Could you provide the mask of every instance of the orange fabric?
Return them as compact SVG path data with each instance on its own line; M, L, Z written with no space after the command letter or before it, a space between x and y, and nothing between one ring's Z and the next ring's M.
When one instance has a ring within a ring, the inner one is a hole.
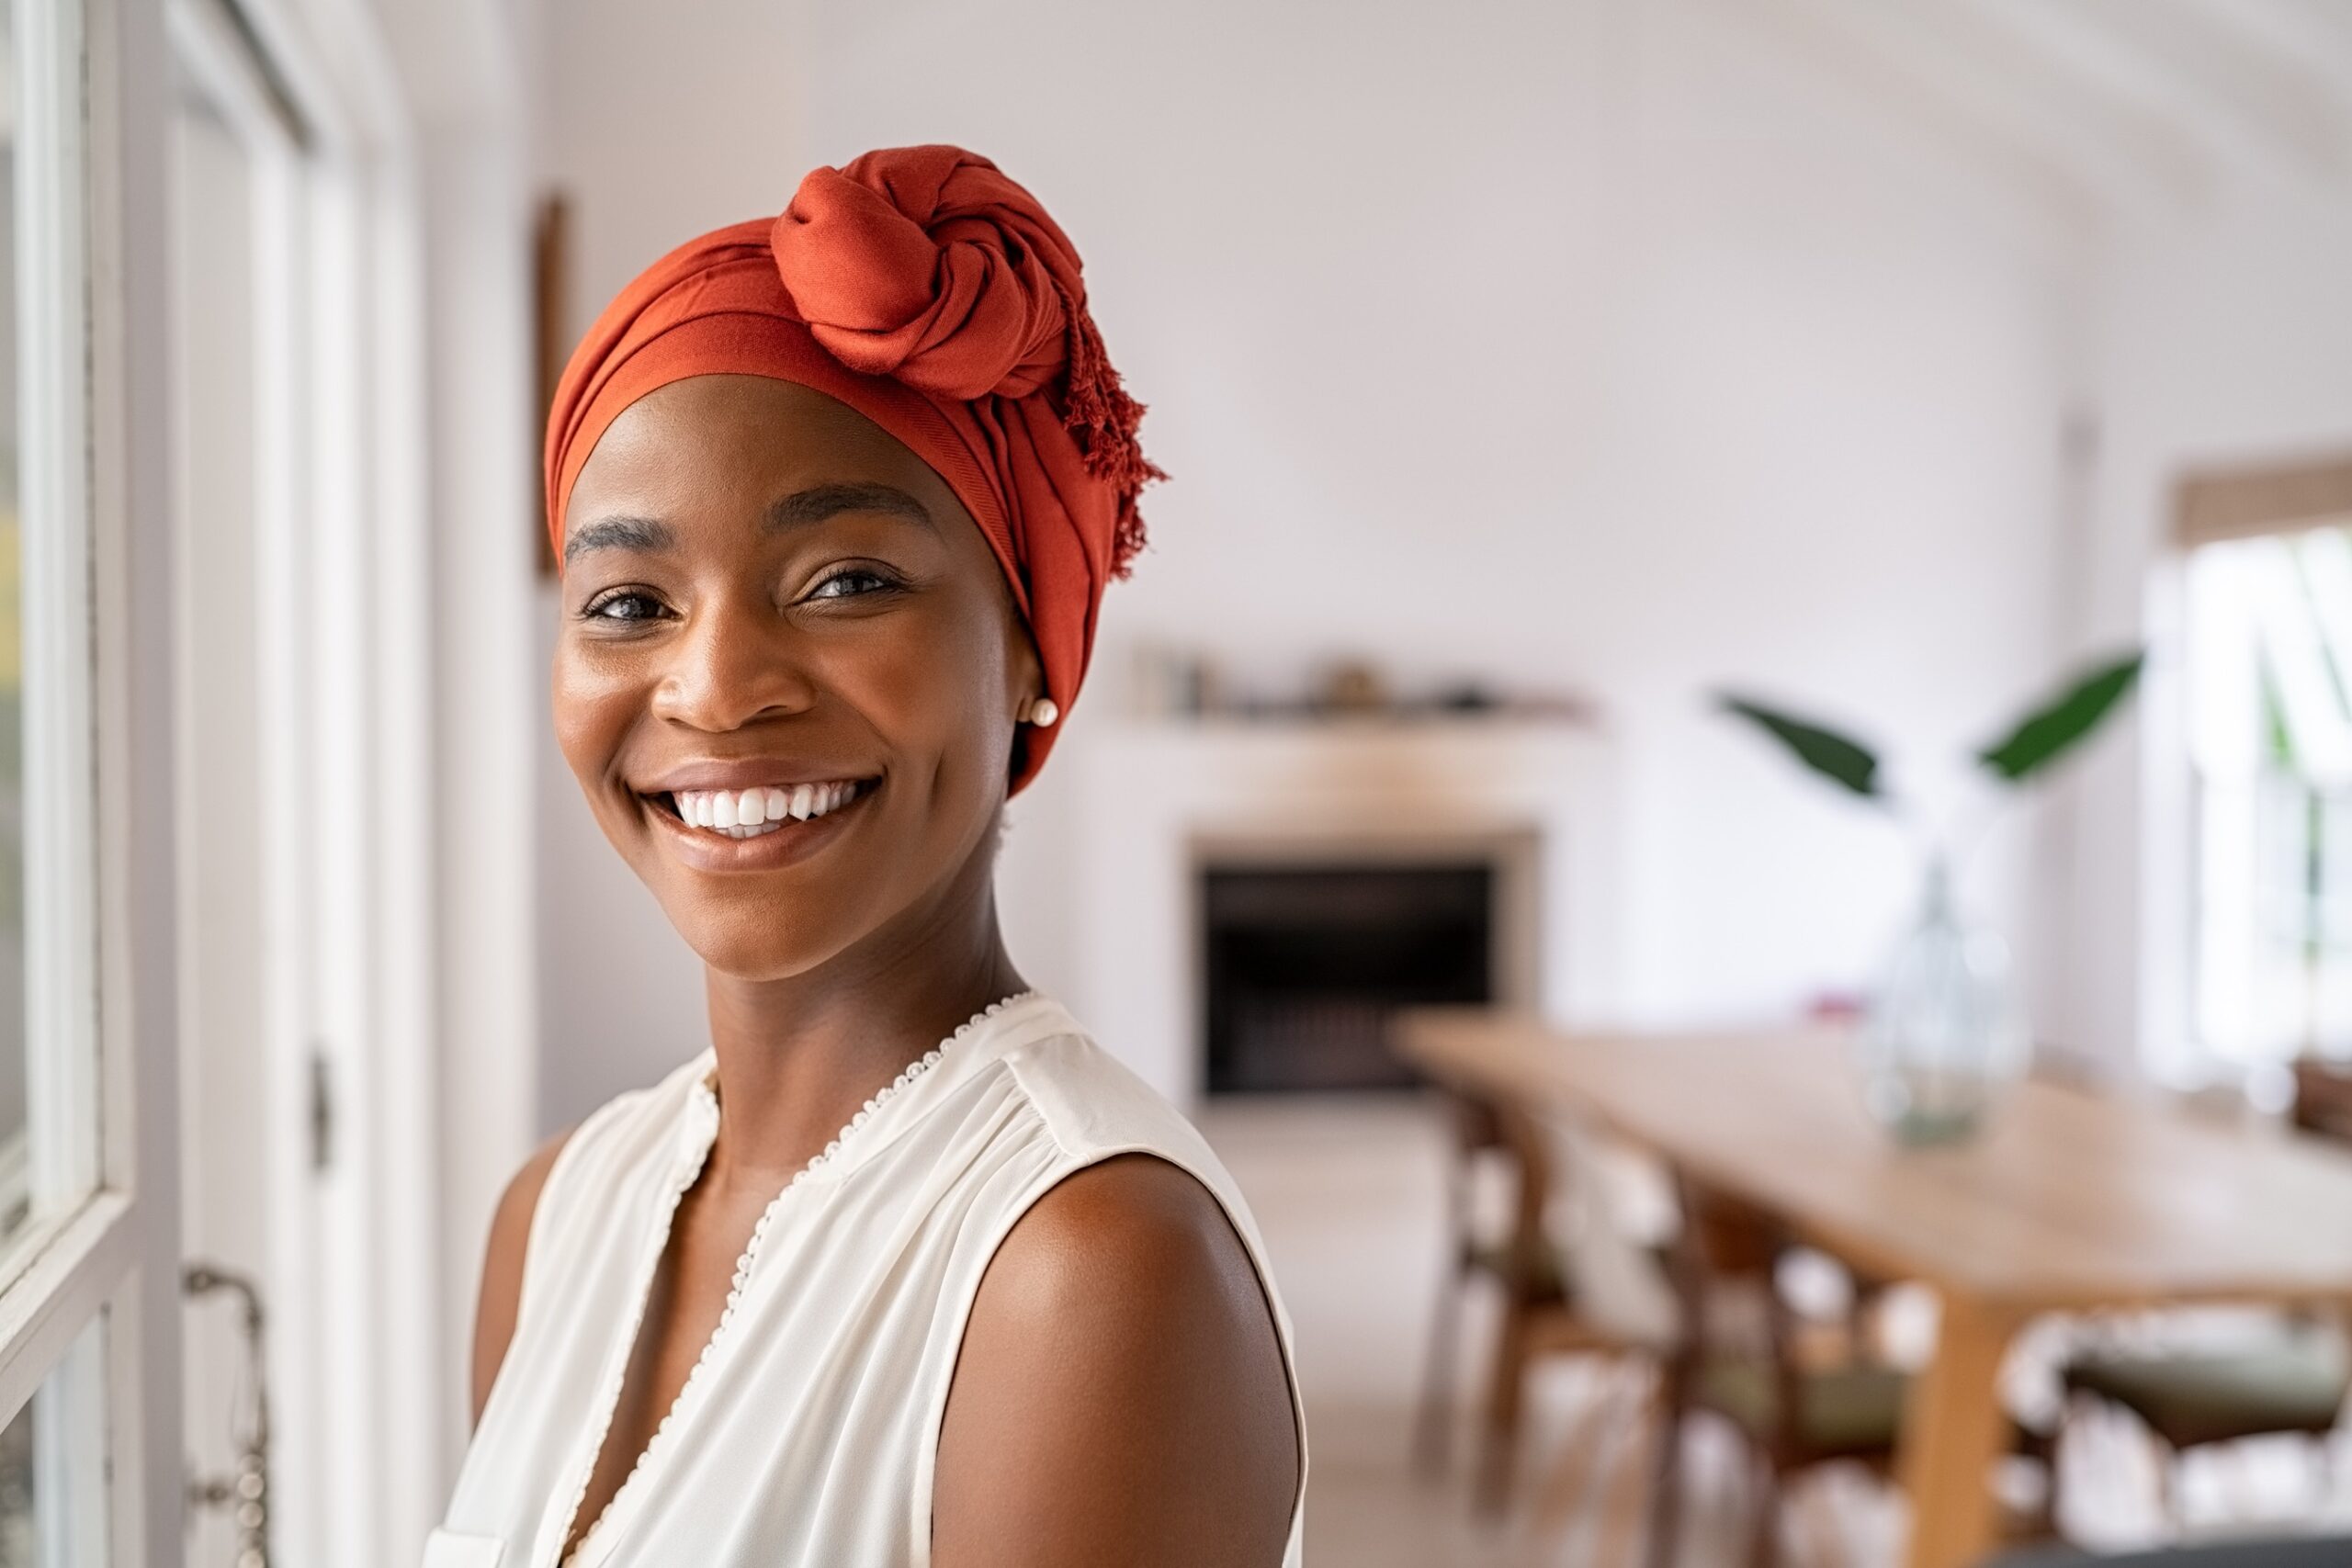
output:
M550 536L560 561L570 490L601 434L628 405L667 383L703 374L763 374L805 385L860 410L933 466L968 509L994 549L1037 647L1048 695L1068 714L1088 667L1102 593L1145 540L1136 495L1159 471L1142 456L1135 432L1143 409L1125 393L1089 314L1079 254L1035 199L983 157L936 145L871 152L843 167L811 171L782 216L718 229L663 256L621 292L593 326L565 367L549 417L544 457ZM1058 729L1024 727L1012 788L1035 776Z

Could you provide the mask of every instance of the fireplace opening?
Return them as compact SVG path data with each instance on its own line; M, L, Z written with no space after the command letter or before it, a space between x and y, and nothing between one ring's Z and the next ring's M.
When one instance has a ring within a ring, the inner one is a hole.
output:
M1497 870L1488 863L1386 864L1252 864L1204 865L1201 872L1207 1090L1213 1094L1409 1089L1421 1079L1388 1049L1386 1021L1393 1010L1410 1006L1488 1003L1497 999Z

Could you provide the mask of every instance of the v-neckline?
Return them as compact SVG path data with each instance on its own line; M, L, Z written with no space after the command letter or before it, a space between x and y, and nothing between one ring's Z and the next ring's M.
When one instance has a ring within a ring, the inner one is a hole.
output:
M691 1411L699 1389L708 1384L731 1339L730 1331L756 1267L763 1241L787 1200L810 1177L837 1162L844 1147L864 1133L879 1112L938 1064L945 1054L1005 1010L1038 997L1034 989L1003 998L973 1015L870 1098L828 1145L793 1175L763 1208L738 1259L722 1312L669 1406L594 1519L580 1529L580 1515L617 1415L662 1259L672 1244L677 1209L700 1178L717 1137L719 1113L714 1051L707 1048L691 1085L669 1178L639 1257L627 1323L607 1353L593 1435L572 1466L576 1479L560 1517L542 1528L546 1568L596 1568L608 1559L628 1521L628 1508L658 1468L673 1433Z

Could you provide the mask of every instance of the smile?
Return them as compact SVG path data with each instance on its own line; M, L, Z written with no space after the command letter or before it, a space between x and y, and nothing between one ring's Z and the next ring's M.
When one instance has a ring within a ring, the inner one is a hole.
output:
M752 787L737 790L682 790L649 797L685 825L725 839L744 840L775 834L790 822L813 820L838 810L862 797L866 781L842 780Z

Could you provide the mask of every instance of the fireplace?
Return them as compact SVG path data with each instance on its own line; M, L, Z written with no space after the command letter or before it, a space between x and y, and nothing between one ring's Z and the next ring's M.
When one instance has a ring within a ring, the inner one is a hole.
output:
M1386 1045L1386 1020L1400 1007L1491 1003L1502 998L1507 966L1498 935L1505 922L1504 872L1491 858L1456 858L1413 862L1199 862L1197 901L1203 979L1205 1088L1212 1095L1413 1088L1419 1078Z
M1412 723L1163 722L1098 727L1022 798L1000 881L1009 928L1065 936L1062 952L1040 964L1098 1040L1179 1107L1192 1108L1212 1087L1264 1080L1231 1057L1212 1075L1209 1041L1233 1041L1236 1015L1210 1024L1209 873L1333 872L1397 868L1488 874L1487 987L1435 987L1577 1027L1621 1017L1616 934L1625 922L1615 890L1615 763L1607 739L1588 728L1556 723L1469 717ZM1341 966L1357 1022L1342 1030L1334 997L1299 998L1278 967L1249 1021L1322 1019L1305 1032L1365 1041L1363 1018L1397 1006L1387 973L1360 961ZM1219 996L1229 994L1234 954L1221 954ZM1453 884L1451 908L1468 902Z

